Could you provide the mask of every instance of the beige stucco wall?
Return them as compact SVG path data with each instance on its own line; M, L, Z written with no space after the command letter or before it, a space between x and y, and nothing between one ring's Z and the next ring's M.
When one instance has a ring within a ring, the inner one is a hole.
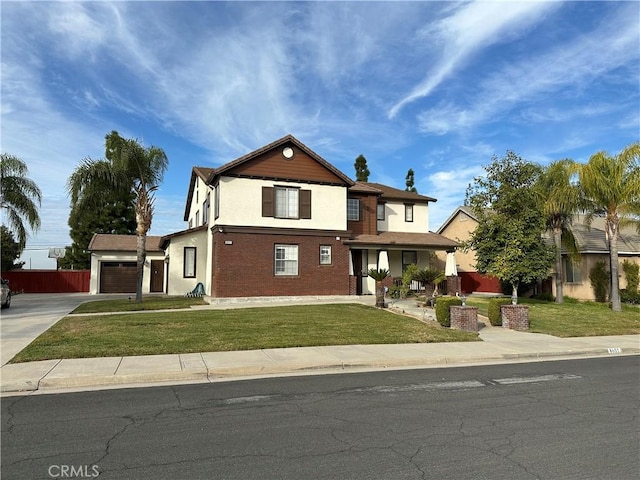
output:
M428 204L413 204L413 222L405 222L405 203L398 201L387 201L385 205L385 220L377 220L377 227L379 232L389 231L400 232L425 233L429 231L429 215Z
M468 240L479 223L470 217L461 210L440 233L444 236L455 241L462 242ZM455 253L456 262L459 272L476 272L475 265L476 261L474 252L470 251L466 253L459 247ZM438 267L444 269L446 258L446 252L437 252L438 263Z
M583 254L581 258L580 273L581 271L581 281L576 283L563 283L563 295L582 300L596 300L589 276L591 270L599 260L603 260L607 266L608 271L609 259L608 254ZM625 259L633 263L640 264L640 257L624 256L619 256L619 283L620 289L626 288L627 282L622 265ZM555 298L556 294L555 278L552 283L552 292Z
M209 229L192 232L187 232L179 236L172 237L166 252L169 258L168 269L168 280L167 291L169 295L184 295L195 288L196 284L200 281L205 287L205 293L210 296L211 288L211 279L210 250L207 237L209 233ZM196 274L195 278L184 278L184 247L196 247Z
M284 228L316 229L327 230L347 230L346 206L347 202L347 187L309 184L302 183L226 177L221 177L219 185L220 205L219 218L215 220L215 224L223 225L258 226ZM272 187L278 185L296 187L307 190L311 190L311 202L312 210L311 219L284 219L268 217L262 217L262 187Z
M210 196L209 224L212 221L214 197L214 189L207 185L200 177L196 176L196 183L191 201L191 205L188 217L188 224L189 228L195 228L202 225L204 221L203 202L206 202L208 192ZM196 225L196 213L198 213L198 222Z
M97 294L100 290L100 263L105 262L136 262L137 258L136 253L110 252L91 253L91 268L89 294ZM144 266L143 275L142 294L150 293L150 264L151 260L164 260L164 254L160 253L147 253L146 260ZM166 271L165 276L166 279Z

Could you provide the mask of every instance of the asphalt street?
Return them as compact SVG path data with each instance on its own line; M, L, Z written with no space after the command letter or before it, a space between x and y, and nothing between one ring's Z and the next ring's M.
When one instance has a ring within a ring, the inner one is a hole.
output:
M265 379L221 383L2 398L2 479L68 478L71 472L78 478L123 479L365 479L635 479L640 470L639 373L640 356L518 364Z

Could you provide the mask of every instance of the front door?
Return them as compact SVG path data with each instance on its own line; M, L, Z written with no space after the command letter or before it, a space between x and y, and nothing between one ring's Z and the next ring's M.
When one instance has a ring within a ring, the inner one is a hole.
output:
M356 295L363 295L363 281L368 278L368 273L366 268L368 264L368 250L353 250L352 253L354 274L357 276L356 285Z
M163 292L164 280L164 260L151 260L151 279L150 292Z

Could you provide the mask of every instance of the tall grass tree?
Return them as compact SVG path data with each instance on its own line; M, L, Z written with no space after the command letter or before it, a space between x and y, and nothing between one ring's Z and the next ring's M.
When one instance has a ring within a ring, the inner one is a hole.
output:
M104 200L104 190L125 194L130 191L135 196L133 201L136 221L137 282L136 293L136 302L142 303L142 288L144 265L146 257L146 236L151 227L154 209L155 193L162 181L168 165L168 158L161 148L153 146L145 147L134 139L126 139L120 136L116 130L106 135L105 159L96 160L89 158L84 159L69 177L67 187L71 197L72 204L82 208L97 208Z
M579 210L582 200L580 188L574 180L577 169L576 163L569 159L565 159L552 162L544 169L538 181L537 190L542 202L542 208L547 230L551 234L555 249L555 265L556 303L563 303L564 299L563 291L564 273L562 262L562 250L564 249L568 254L570 261L578 262L580 258L579 248L571 228L575 213Z
M27 225L34 233L40 228L41 222L38 210L41 204L42 194L36 183L28 177L28 168L25 162L13 155L2 153L0 157L0 206L8 224L7 228L14 233L21 250L25 247L28 236Z
M620 228L633 224L640 230L640 141L626 147L613 157L606 152L602 151L592 155L587 163L580 166L579 173L579 181L587 202L585 210L587 226L591 224L594 217L604 215L606 240L608 245L610 260L610 274L611 278L610 291L611 309L617 312L621 311L621 304L619 286L619 268L618 241Z

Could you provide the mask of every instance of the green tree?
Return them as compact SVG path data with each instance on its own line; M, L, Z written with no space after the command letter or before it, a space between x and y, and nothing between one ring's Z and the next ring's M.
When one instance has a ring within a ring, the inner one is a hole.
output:
M475 250L477 262L476 267L479 273L491 275L511 285L513 299L517 302L518 288L519 284L530 284L546 278L553 261L553 252L543 243L542 234L545 229L545 220L542 214L542 206L535 187L543 169L538 165L524 160L511 151L507 151L506 156L501 159L494 156L491 164L485 167L486 177L477 177L467 190L465 203L472 207L478 218L479 224L468 241L464 243L465 250Z
M563 282L562 247L569 253L570 260L575 262L579 261L580 255L576 240L570 227L575 214L578 210L582 201L579 187L572 179L576 171L576 165L572 160L566 159L550 163L544 170L538 181L537 190L540 197L547 230L552 235L555 251L555 263L556 303L563 303Z
M409 169L405 178L406 182L406 186L405 191L417 193L417 189L414 185L415 181L414 177L414 173L413 169Z
M104 191L104 205L98 209L87 209L77 205L72 206L68 222L70 229L70 236L72 240L72 245L66 247L65 257L58 259L60 269L90 269L90 254L87 250L90 241L94 234L117 234L130 235L136 233L136 225L134 205L134 195L130 192L124 192L124 196L118 198L116 192Z
M613 311L621 311L619 284L618 238L620 228L626 225L635 224L640 229L638 218L640 214L640 141L628 146L616 155L611 156L605 152L599 152L591 156L588 162L580 167L579 176L580 185L587 202L586 211L586 221L589 225L595 216L602 214L605 218L605 231L608 244L610 260L610 296Z
M33 232L37 231L41 225L38 209L41 204L41 191L35 182L27 177L28 169L25 162L12 155L2 153L0 157L0 204L8 223L8 228L14 232L20 246L24 248L28 236L25 225L27 224Z
M157 146L144 147L137 140L122 138L115 130L106 135L106 159L101 160L85 159L74 171L69 178L67 187L71 197L72 204L80 208L95 208L104 204L104 191L109 191L119 196L128 192L133 194L136 221L137 277L136 302L142 303L142 285L144 264L146 257L146 236L151 226L154 207L154 194L162 180L168 165L168 160L164 151Z
M4 272L14 269L21 269L25 262L15 263L15 261L22 253L23 249L20 245L14 238L10 230L6 226L2 225L0 229L1 244L0 247L1 271Z
M356 180L362 182L367 182L370 174L370 172L367 166L367 160L361 153L356 159L354 164L356 176Z

